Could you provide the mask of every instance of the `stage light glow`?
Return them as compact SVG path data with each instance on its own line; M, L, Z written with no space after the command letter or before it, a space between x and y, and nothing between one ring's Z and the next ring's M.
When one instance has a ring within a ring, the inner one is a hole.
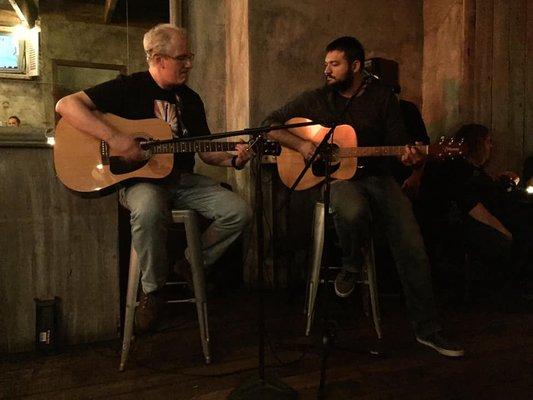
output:
M531 186L527 186L526 188L526 192L531 195L532 193L533 195L533 186L529 185Z

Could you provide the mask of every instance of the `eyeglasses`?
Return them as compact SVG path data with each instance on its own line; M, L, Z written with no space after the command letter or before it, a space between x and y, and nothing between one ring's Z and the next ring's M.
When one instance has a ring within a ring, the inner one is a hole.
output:
M176 56L165 55L166 57L182 62L188 62L186 61L192 62L194 59L194 53L187 53L189 54L185 54Z

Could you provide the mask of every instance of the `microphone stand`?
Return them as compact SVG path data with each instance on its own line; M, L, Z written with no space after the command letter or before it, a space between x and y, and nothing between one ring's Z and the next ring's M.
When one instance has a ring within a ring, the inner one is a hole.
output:
M261 173L261 157L257 157L256 162L255 197L256 209L255 213L257 234L257 265L258 315L259 352L258 356L259 362L258 371L260 375L256 378L252 378L242 384L228 395L228 400L252 400L271 399L290 400L297 399L298 393L292 388L280 380L265 376L265 316L264 293L264 246L263 215L262 211L263 205L263 197ZM245 130L248 135L250 131L259 132L254 139L257 153L262 155L262 147L265 139L264 134L272 130L281 129L287 129L282 126L278 127L264 127ZM298 125L303 126L315 124L316 123L304 123L307 125Z
M333 143L333 135L338 122L336 121L330 128L321 141L313 154L306 163L303 169L291 187L289 192L289 196L295 189L315 160L320 154L323 159L325 164L324 169L325 176L323 196L324 210L324 224L327 225L330 202L330 194L331 178L330 174L331 160L331 148L328 144L329 140ZM335 333L331 326L329 319L329 297L327 288L321 292L324 306L324 314L322 328L322 353L320 367L320 380L317 395L317 399L323 399L325 394L327 363L335 337Z
M258 368L259 376L244 383L229 394L228 400L254 400L269 399L292 400L298 398L298 393L282 381L265 376L265 315L264 292L264 252L263 198L261 170L262 172L261 161L266 134L271 131L305 126L316 125L316 122L303 122L294 124L261 127L204 136L174 139L166 142L177 142L201 140L207 139L211 140L235 136L246 135L252 135L256 153L260 155L255 160L256 168L255 190L257 242L257 279L258 301L258 334L259 338L258 349Z
M261 173L261 159L263 151L263 146L266 140L266 134L271 131L314 125L319 123L310 121L300 123L260 127L201 136L179 138L157 141L161 144L206 140L212 140L236 136L249 135L253 137L255 152L260 155L255 160L256 165L255 196L256 209L255 213L257 234L257 267L258 313L258 368L259 376L244 383L229 394L228 400L259 400L266 399L293 400L297 399L299 393L280 380L265 376L265 316L264 293L264 247L263 204L263 197Z
M289 191L289 198L305 175L308 170L319 155L323 157L325 165L324 170L325 181L323 194L324 212L324 223L327 227L330 203L331 173L330 175L332 151L327 142L333 143L333 135L335 129L346 113L352 101L361 91L364 88L366 81L363 81L352 96L348 100L341 112L336 117L329 130L319 144L312 155L307 162ZM327 363L335 337L335 333L329 320L329 297L327 287L322 292L322 296L324 307L324 315L322 327L322 351L319 387L317 393L317 399L324 399L325 393ZM363 352L375 356L381 355L378 349L369 349ZM325 235L324 243L327 240ZM322 265L321 269L325 268Z

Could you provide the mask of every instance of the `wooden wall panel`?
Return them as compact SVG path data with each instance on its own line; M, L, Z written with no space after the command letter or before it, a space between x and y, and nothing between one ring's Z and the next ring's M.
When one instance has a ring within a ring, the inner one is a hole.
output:
M488 108L491 113L491 124L486 124L492 126L493 146L498 149L507 148L512 140L509 131L509 110L510 82L509 77L511 65L509 54L510 18L510 8L508 0L494 0L494 6L493 21L491 30L494 31L492 45L492 65L493 63L491 84L490 103L485 99L481 98L478 101L487 103ZM503 152L495 151L491 157L497 158L502 156ZM497 164L502 164L500 160Z
M493 1L478 1L476 5L475 34L474 67L474 116L477 122L491 126L492 116L492 103L491 105L492 93L493 59Z
M498 136L503 144L501 147L502 152L496 152L493 162L496 165L504 165L515 171L519 171L522 165L524 141L526 92L526 45L527 31L526 18L527 2L532 0L514 0L509 2L509 10L510 24L509 28L508 57L510 61L508 110L509 122L507 135Z
M83 199L65 189L56 179L53 167L51 150L47 148L14 148L0 147L0 242L0 342L0 352L32 350L35 339L35 311L34 298L48 299L58 295L62 302L62 315L61 331L67 343L80 343L116 337L119 321L119 309L117 235L117 203L115 195L97 199Z
M464 42L462 46L462 78L459 111L461 123L478 122L489 127L493 133L493 153L487 169L493 173L508 170L520 171L525 157L533 153L533 125L531 121L533 113L532 97L533 79L533 65L532 61L533 47L533 0L462 0L464 26L458 28L464 31ZM424 92L424 117L429 118L435 111L427 108L441 101L434 95L442 90L443 82L439 81L434 82L425 80L423 85L429 87ZM455 32L444 29L442 38L435 40L426 35L425 40L438 48L455 42L449 39L454 38ZM445 23L432 19L429 11L424 13L425 32L438 29ZM429 10L436 4L438 0L425 0L424 7ZM424 56L426 61L435 50L425 51L430 47L426 42ZM449 113L442 117L451 122L455 121L456 116ZM433 68L429 59L424 64L424 73ZM452 55L455 49L446 49ZM445 121L442 125L451 125Z
M527 1L526 16L526 45L527 43L526 52L526 80L525 91L526 95L525 122L524 132L523 133L524 153L523 157L533 156L533 1Z

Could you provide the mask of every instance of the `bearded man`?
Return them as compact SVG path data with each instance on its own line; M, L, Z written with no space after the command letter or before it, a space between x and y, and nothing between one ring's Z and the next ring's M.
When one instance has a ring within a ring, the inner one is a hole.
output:
M463 356L464 351L443 337L435 306L428 259L420 232L409 202L392 176L388 166L389 160L383 156L370 159L359 158L358 163L361 167L352 179L335 181L331 185L331 203L330 208L342 251L342 269L335 281L335 293L341 297L348 297L354 289L363 261L361 245L370 236L371 221L374 229L380 229L388 241L402 283L408 311L417 341L436 350L443 355L451 357ZM359 146L383 146L406 145L401 161L406 165L413 165L422 161L421 155L413 148L407 145L408 140L402 120L398 101L392 90L376 81L367 78L363 69L365 57L362 44L355 37L340 37L327 45L324 66L325 86L304 93L267 117L263 123L273 125L282 124L295 117L301 117L316 121L333 121L337 123L351 125L357 133ZM316 145L297 136L287 130L272 132L270 137L299 152L304 159L309 159L316 150Z

